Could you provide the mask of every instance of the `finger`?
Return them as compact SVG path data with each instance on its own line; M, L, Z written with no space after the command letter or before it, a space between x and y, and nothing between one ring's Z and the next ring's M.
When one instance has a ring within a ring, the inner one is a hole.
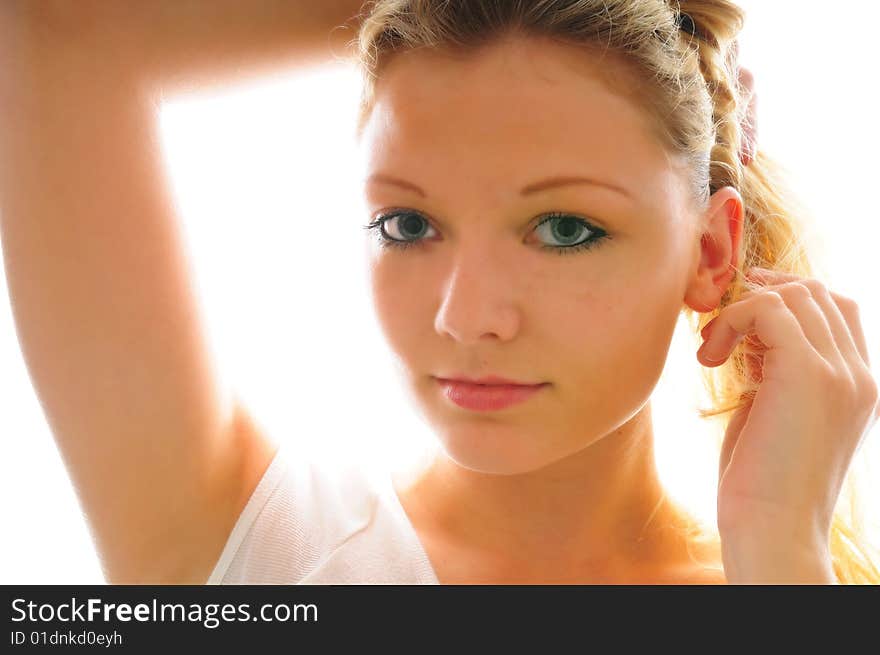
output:
M708 338L698 352L698 359L708 366L717 366L725 361L743 337L753 331L768 350L778 351L783 359L790 358L790 366L795 370L802 363L805 349L810 350L816 357L820 356L807 339L798 320L778 293L774 291L768 291L729 305L723 309L715 319L715 324Z
M852 371L858 367L867 366L867 349L863 357L858 347L850 327L851 323L857 325L860 329L858 317L854 316L851 322L845 317L843 310L844 306L849 311L857 312L857 307L853 301L840 297L839 300L835 300L826 286L817 280L807 279L800 282L809 288L814 298L822 309L830 326L838 348ZM864 341L864 334L860 336Z
M836 305L840 311L842 316L846 323L852 340L865 365L870 368L870 362L866 340L862 326L858 307L857 303L853 300L838 294L831 293Z
M857 302L830 291L826 286L817 280L800 278L794 274L757 268L747 274L748 278L762 280L799 281L810 289L818 303L825 313L841 354L853 366L858 365L855 356L859 356L866 367L870 367L870 363L865 335L862 328Z
M815 350L821 354L826 361L838 368L849 368L850 364L840 350L825 310L819 304L814 295L821 293L806 286L803 279L797 281L765 286L753 291L743 294L740 299L746 298L771 290L780 294L788 307L797 318L805 335ZM848 338L845 332L841 337Z

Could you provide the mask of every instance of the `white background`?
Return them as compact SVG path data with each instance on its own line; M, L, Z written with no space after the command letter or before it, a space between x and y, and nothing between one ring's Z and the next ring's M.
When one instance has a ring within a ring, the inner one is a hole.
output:
M378 472L399 464L433 442L429 429L415 413L395 375L368 298L363 257L363 214L357 187L353 127L360 83L353 65L335 61L325 67L299 70L199 96L171 98L161 112L163 143L212 345L225 374L277 441L295 442L317 458L348 457ZM880 361L880 306L874 269L880 213L872 197L878 168L873 157L880 151L874 98L877 61L875 29L880 13L875 2L849 3L846 22L828 12L828 2L742 0L749 17L741 39L741 61L754 72L759 96L760 147L784 163L811 216L810 244L817 249L820 276L832 289L859 300L872 363ZM0 583L103 583L103 579L83 516L27 375L12 321L4 277L0 286L0 500L2 515ZM695 340L680 325L653 401L660 473L670 492L707 520L714 521L717 460L707 429L695 416L699 387ZM874 428L857 463L869 475L865 508L875 540L880 532L880 445Z

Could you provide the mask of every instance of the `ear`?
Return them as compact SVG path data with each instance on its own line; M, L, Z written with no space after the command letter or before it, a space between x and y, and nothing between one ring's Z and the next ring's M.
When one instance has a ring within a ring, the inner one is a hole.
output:
M701 217L699 241L695 244L694 265L686 291L684 299L685 304L699 312L709 312L716 308L733 279L740 264L739 259L744 214L743 201L738 191L732 187L726 186L711 195L707 208Z

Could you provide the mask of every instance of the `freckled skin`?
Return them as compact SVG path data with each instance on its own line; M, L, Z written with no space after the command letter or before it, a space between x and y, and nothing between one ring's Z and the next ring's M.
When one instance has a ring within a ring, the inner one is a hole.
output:
M587 55L567 46L530 39L505 41L467 59L410 51L393 59L380 77L376 105L361 141L366 176L379 171L420 185L428 197L390 185L366 184L364 195L371 217L390 207L418 211L431 225L421 243L405 250L381 249L371 233L368 244L372 295L380 325L405 374L409 390L443 446L429 469L412 475L410 487L398 484L401 499L426 543L452 542L500 553L523 552L523 561L533 562L550 551L570 572L588 561L616 561L662 496L653 461L649 398L662 372L679 312L685 302L704 311L718 304L737 243L728 219L740 197L729 187L715 193L706 212L716 242L699 240L697 212L690 206L683 172L673 167L636 104L612 92L592 71ZM461 409L444 398L431 376L457 372L552 383L531 401L498 412L480 413ZM552 211L580 216L610 235L590 249L561 255L541 246L558 245L549 229L541 236L534 230L538 217ZM556 175L581 175L621 185L633 198L596 186L565 186L522 197L518 191L527 185ZM680 556L680 544L661 539L639 552L639 561L669 562ZM665 504L657 524L672 515Z

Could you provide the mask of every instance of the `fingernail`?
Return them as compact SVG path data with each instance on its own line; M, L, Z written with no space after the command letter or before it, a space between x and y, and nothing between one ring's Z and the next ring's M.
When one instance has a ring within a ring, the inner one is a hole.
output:
M701 346L698 351L698 356L705 361L711 363L717 363L724 360L719 356L714 352L712 347L709 347L709 342L707 339Z

